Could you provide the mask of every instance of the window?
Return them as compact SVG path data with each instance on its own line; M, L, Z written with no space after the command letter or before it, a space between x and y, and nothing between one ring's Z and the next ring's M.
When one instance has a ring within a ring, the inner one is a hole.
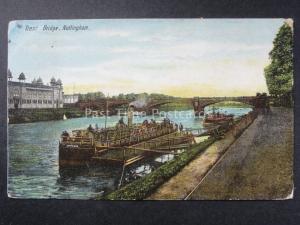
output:
M48 100L48 104L52 104L52 100Z
M33 101L32 99L33 103L35 103L36 105L37 101L35 98Z
M38 100L38 104L42 104L42 100Z
M29 99L27 99L27 104L31 104L31 100Z
M47 104L47 100L43 100L43 103L46 104Z

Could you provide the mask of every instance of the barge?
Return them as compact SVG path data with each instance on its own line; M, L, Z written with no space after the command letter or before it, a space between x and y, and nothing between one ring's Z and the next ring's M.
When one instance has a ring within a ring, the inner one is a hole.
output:
M178 125L167 119L165 119L161 122L157 122L152 119L149 123L146 119L142 124L131 124L133 123L124 124L123 120L120 120L118 124L114 127L103 128L103 129L94 128L90 125L87 129L74 130L70 133L63 131L59 144L59 167L65 167L84 166L92 164L103 164L105 163L123 165L128 165L154 154L160 154L169 153L176 149L183 148L191 145L195 141L193 135L188 132L179 131Z
M213 107L213 109L212 113L208 114L206 114L203 123L203 125L208 126L213 124L217 125L215 124L231 123L233 122L234 116L233 114L226 114L218 112L215 111L215 107Z

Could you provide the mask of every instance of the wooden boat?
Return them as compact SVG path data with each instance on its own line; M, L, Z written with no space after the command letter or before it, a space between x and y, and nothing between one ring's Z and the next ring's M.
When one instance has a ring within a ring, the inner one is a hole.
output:
M233 122L234 115L232 114L228 114L228 115L223 113L217 112L215 112L215 108L213 106L213 112L210 114L206 114L206 115L203 122L204 125L218 124L226 122Z
M157 153L163 153L163 151L156 150L159 146L174 145L185 143L191 143L193 138L191 134L177 131L175 124L168 120L164 120L161 124L154 121L150 123L136 124L130 126L123 124L119 124L115 127L110 127L103 129L93 129L90 125L87 129L75 130L70 134L65 131L61 134L61 139L59 143L59 167L78 166L83 166L94 161L98 161L115 162L120 163L129 160L140 159L149 153ZM126 150L126 153L120 153L120 150Z

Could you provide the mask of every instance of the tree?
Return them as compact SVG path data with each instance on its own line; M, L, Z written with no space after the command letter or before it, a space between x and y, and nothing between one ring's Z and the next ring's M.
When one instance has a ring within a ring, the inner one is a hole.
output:
M97 100L105 98L105 94L103 92L100 91L95 93L94 92L95 98Z
M118 99L124 100L125 99L125 95L122 93L121 92L118 96Z
M271 63L266 67L264 71L267 85L270 95L283 99L287 104L291 104L292 93L293 87L293 32L291 27L286 21L280 28L273 42L273 48L269 54L271 61Z

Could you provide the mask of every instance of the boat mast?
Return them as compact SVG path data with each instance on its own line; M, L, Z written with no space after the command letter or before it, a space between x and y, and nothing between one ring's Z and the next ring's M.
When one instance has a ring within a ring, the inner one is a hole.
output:
M106 130L107 122L107 118L108 104L108 94L105 99L106 99L105 104L105 128Z
M106 98L106 102L105 106L106 104L105 109L105 127L104 131L105 129L106 139L106 144L107 146L108 138L108 130L106 129L107 127L107 121L108 107L108 98L109 94L107 94Z

